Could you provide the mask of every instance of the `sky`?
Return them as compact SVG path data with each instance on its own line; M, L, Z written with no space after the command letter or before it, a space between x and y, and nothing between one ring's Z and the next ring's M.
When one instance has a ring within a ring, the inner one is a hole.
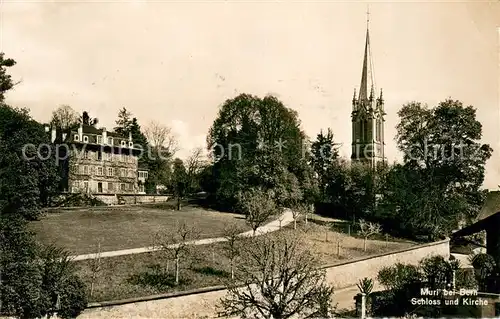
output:
M20 84L7 94L7 102L14 106L28 107L36 120L47 122L56 106L67 103L79 112L86 110L100 121L100 125L112 130L119 108L126 107L143 127L154 120L172 128L179 142L179 157L185 157L194 147L205 146L206 135L223 101L242 93L277 96L286 106L298 111L304 131L313 139L321 129L332 128L337 142L342 143L341 154L350 157L351 129L350 111L353 92L360 84L368 6L370 13L370 37L376 85L384 91L386 118L385 126L386 156L390 162L401 158L394 141L397 112L406 102L417 101L433 106L449 97L477 107L477 118L483 125L483 142L491 145L495 151L488 163L484 187L497 190L500 180L500 1L423 2L249 1L44 1L0 1L0 50L18 62L9 72Z

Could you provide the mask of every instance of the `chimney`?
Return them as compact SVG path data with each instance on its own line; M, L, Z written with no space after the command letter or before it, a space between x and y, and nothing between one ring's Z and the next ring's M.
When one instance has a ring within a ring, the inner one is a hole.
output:
M102 144L107 144L107 133L106 128L103 127L102 130Z
M56 138L56 128L54 127L52 127L51 132L51 143L54 143Z
M80 125L78 129L79 141L83 141L83 125L81 122Z
M128 138L129 142L132 142L132 135L130 131L129 133L129 137Z

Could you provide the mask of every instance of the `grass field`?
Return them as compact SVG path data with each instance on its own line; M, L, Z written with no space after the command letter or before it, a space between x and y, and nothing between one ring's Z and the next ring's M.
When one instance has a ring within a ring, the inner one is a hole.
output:
M224 242L210 245L193 246L189 256L181 260L180 276L181 282L177 287L173 283L174 265L173 261L167 261L162 252L147 253L109 258L100 259L101 268L96 277L93 296L90 301L102 301L144 296L162 293L180 291L223 284L229 277L229 261L225 256L223 248ZM285 232L295 232L294 235L301 233L319 260L318 265L331 264L359 257L377 254L406 248L411 246L415 243L377 240L368 240L367 251L363 251L363 240L334 231L329 227L311 222L306 226L300 223L297 230L292 230L292 224L280 231ZM92 274L90 265L92 261L77 262L80 268L79 272L83 279L90 285ZM272 232L264 236L274 236ZM338 242L340 242L340 250L338 251Z
M33 222L29 225L40 241L47 244L53 243L65 248L73 254L95 253L100 242L101 251L108 251L151 246L153 242L153 236L158 232L170 232L175 230L179 224L184 223L197 229L200 238L220 237L223 233L224 227L230 223L234 223L245 229L250 230L241 215L216 212L193 206L184 206L181 211L172 210L171 205L165 204L117 207L98 207L49 213L38 221Z

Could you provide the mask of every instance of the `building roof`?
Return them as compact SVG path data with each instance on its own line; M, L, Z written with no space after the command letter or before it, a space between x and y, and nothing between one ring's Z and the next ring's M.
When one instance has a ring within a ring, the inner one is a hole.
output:
M493 216L500 214L500 191L490 191L487 195L486 199L481 210L478 215L477 220L475 223L455 232L452 236L455 237L465 236L473 234L485 229L488 224Z

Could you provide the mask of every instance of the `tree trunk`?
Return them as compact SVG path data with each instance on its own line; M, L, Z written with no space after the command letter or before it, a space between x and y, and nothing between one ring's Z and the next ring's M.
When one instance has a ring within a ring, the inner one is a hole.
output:
M296 230L297 226L295 217L294 219L294 230Z
M177 210L179 210L180 212L181 208L181 203L180 196L177 196Z
M234 280L234 272L233 259L231 259L230 264L231 279Z
M176 258L175 261L175 284L178 285L179 283L179 258Z
M364 248L363 248L366 253L366 244L367 240L368 239L364 238L363 245Z
M253 237L255 237L256 233L256 229L257 228L253 229Z
M307 226L308 222L308 213L306 213L305 216L305 223Z

